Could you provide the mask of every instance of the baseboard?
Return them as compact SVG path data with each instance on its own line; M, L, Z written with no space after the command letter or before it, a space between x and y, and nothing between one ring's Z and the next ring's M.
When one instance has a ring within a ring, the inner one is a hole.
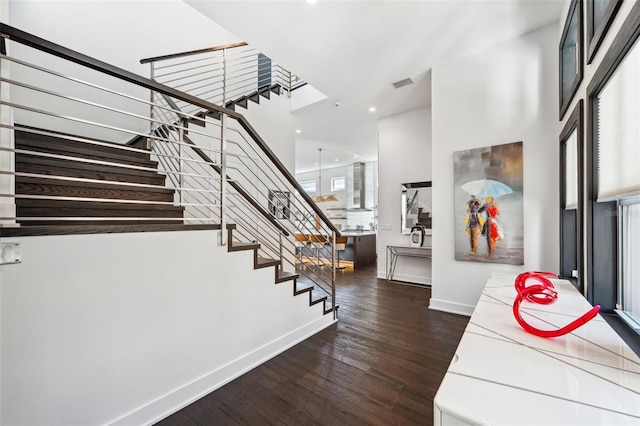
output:
M429 304L429 309L432 309L445 312L468 316L471 316L475 308L475 306L445 301L443 300L435 299L432 297Z
M151 425L174 413L233 380L320 331L337 322L330 313L283 336L225 365L220 367L201 377L147 404L136 409L109 423L113 426L136 425Z
M425 285L432 285L431 277L426 277L418 275L397 274L396 272L393 277L393 281L398 281L416 284ZM386 280L386 275L385 271L378 271L377 278Z

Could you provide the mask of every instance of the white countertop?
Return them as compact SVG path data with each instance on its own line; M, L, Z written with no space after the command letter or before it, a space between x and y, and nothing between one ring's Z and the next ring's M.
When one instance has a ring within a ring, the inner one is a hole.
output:
M373 235L377 235L377 231L341 231L341 235L344 236L362 236Z
M521 425L640 425L640 359L599 315L570 334L554 338L541 338L523 330L513 317L512 306L516 293L513 283L516 275L493 274L487 283L443 381L434 400L435 424ZM527 322L540 329L553 329L565 325L588 311L592 307L570 283L564 280L551 280L559 294L557 302L547 306L523 302L520 309Z

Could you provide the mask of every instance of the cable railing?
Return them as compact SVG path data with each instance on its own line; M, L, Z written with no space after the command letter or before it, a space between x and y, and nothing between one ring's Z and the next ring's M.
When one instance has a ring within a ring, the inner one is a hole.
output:
M291 91L305 84L303 80L249 45L243 42L193 51L142 59L141 64L150 64L150 73L151 79L188 93L212 103L223 106L230 106L234 103L246 102L250 97L254 99L270 90L281 90L290 95ZM193 114L199 112L190 106L178 102L176 106L182 111Z
M3 227L66 226L134 226L138 224L164 224L184 226L217 226L220 230L219 244L259 243L259 258L279 260L279 270L297 274L299 283L314 287L314 298L326 298L335 315L335 239L339 232L241 114L192 95L52 43L1 23L0 82L2 90L0 106L0 202L13 208L2 208L1 222ZM296 245L297 235L323 239L324 243L302 248ZM138 207L155 214L136 213Z

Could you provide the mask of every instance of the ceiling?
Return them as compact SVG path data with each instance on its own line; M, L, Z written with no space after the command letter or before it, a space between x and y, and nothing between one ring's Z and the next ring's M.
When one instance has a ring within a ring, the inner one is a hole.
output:
M474 51L480 50L558 21L567 0L425 0L421 1L319 0L312 4L304 0L274 1L184 0L190 5L217 23L293 72L327 95L327 99L294 112L295 124L300 133L296 135L296 173L318 169L318 147L323 149L322 167L345 165L358 161L377 161L377 120L431 104L431 68L435 65ZM395 90L392 83L409 77L416 82ZM368 111L375 106L376 112Z

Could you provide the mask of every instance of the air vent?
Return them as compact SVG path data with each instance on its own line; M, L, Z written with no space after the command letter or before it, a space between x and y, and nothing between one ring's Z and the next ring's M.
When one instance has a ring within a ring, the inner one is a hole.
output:
M393 83L391 84L397 89L399 88L413 83L413 80L410 78L406 78Z

